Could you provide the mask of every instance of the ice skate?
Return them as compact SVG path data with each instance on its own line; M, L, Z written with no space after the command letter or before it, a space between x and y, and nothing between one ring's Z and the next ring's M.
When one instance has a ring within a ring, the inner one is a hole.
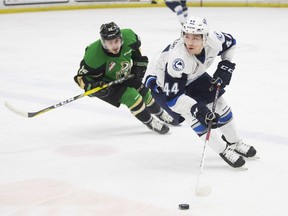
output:
M244 143L242 140L237 141L239 142L233 143L229 143L226 139L224 135L222 135L222 139L229 145L232 146L233 144L234 151L243 156L247 158L252 157L254 157L255 156L257 152L255 148L254 147Z
M238 168L243 166L245 164L245 160L244 159L241 155L237 154L231 146L227 145L226 149L221 153L219 154L223 159L226 162L231 166L234 168Z
M157 115L156 116L162 121L169 124L174 125L174 126L180 124L175 120L173 120L175 119L163 110L163 112L161 114Z
M169 127L163 123L159 121L153 117L152 116L152 120L148 123L146 123L147 127L152 130L160 134L165 134L169 131Z

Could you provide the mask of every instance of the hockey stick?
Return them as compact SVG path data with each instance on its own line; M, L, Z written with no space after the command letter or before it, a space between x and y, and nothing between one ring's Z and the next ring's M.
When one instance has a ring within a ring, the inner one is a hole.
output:
M133 75L135 74L130 74L129 76L125 77L119 79L106 84L100 87L97 87L85 92L85 93L78 95L60 102L51 106L38 111L32 112L26 112L22 111L17 108L13 106L9 103L6 100L5 105L10 111L11 111L21 116L31 118L47 112L51 110L55 109L62 106L79 99L86 96L97 92L101 90L109 87L113 85L118 84L135 76Z
M205 158L206 148L209 142L212 126L212 121L209 121L208 124L207 132L206 134L205 141L203 149L199 172L197 178L196 187L195 192L196 196L208 196L211 192L212 190L210 186L207 186L199 187L199 183L200 177L203 171L204 163ZM216 91L214 101L212 107L212 112L215 112L216 107L219 94L220 90L221 84L222 83L218 82L216 87Z

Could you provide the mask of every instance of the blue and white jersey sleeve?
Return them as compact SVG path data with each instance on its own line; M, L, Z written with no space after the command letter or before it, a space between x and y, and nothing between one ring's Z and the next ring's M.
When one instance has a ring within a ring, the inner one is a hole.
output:
M236 46L236 41L234 37L230 34L219 31L212 31L211 34L211 38L213 38L215 42L216 41L220 42L221 46L221 49L219 53L218 54L219 57L220 55L222 60L227 60L232 61L232 59L233 59Z

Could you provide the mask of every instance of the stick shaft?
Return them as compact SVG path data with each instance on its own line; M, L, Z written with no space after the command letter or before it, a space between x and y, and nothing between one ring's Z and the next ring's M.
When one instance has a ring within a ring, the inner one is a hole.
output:
M198 186L199 184L200 176L203 170L205 157L206 152L206 148L209 142L210 136L211 135L212 123L210 120L208 123L208 125L205 140L205 142L203 148L202 155L201 159L199 172L197 177L196 188L196 194L197 192ZM215 112L216 107L219 94L220 90L221 84L222 83L218 82L216 87L216 91L215 96L212 107L212 112Z
M85 93L80 94L73 97L60 102L56 104L50 106L38 111L33 112L29 112L25 113L25 112L19 110L8 103L6 102L5 104L8 109L17 114L30 118L34 117L52 110L65 105L81 98L87 96L104 89L110 87L110 86L118 84L135 76L132 74L128 75L130 76L124 77L106 84L100 87L97 87L85 92Z

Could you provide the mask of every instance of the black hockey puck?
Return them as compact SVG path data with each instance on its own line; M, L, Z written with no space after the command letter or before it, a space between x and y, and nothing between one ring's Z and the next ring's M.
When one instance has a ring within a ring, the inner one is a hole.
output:
M178 208L181 210L188 210L189 208L189 204L179 204Z

